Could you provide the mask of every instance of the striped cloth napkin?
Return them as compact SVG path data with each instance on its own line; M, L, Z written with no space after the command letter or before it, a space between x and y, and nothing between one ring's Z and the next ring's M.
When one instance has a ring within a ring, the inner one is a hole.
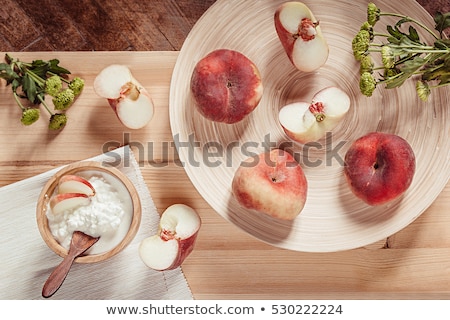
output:
M131 150L127 145L107 153L86 160L98 161L113 164L133 182L140 197L142 208L142 218L139 230L134 240L122 251L108 260L91 264L74 264L61 287L50 299L93 300L187 300L193 297L181 268L164 272L154 271L145 266L139 257L138 248L140 241L155 232L158 227L159 215ZM41 237L36 222L36 204L42 188L52 175L63 167L60 167L30 178L0 188L0 235L1 239L0 254L0 300L25 300L44 299L41 295L43 285L52 271L63 259L49 249Z

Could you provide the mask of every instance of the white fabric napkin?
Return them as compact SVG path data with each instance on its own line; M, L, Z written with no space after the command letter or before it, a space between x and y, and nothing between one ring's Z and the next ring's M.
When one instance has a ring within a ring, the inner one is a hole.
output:
M159 215L130 148L126 146L87 160L92 160L112 164L128 176L134 184L141 199L142 217L140 228L134 240L122 251L112 258L105 261L91 264L74 263L67 277L61 287L50 299L113 300L161 300L166 299L181 300L194 299L180 267L179 269L163 272L154 271L145 266L138 255L138 247L141 240L157 231ZM49 249L41 237L36 223L36 204L41 190L50 177L63 167L60 167L30 178L0 188L0 237L1 241L0 252L0 299L21 299L25 300L43 299L41 295L43 285L52 271L63 259Z

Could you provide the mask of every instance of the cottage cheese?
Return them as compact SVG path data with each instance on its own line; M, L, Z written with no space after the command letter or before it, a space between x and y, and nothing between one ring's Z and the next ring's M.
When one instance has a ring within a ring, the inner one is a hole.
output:
M121 183L111 179L117 179L100 174L95 174L89 177L85 177L94 187L96 194L92 197L89 205L83 206L63 212L62 214L54 215L48 207L47 216L50 230L55 238L64 248L69 249L72 235L74 231L81 231L94 237L100 236L99 240L87 253L93 254L100 253L110 250L120 243L127 232L131 223L132 203L127 191Z

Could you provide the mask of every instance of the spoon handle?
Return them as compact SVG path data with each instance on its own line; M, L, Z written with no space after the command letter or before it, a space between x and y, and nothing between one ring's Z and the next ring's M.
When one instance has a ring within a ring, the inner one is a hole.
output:
M76 257L70 254L68 254L63 260L53 271L45 283L43 287L42 294L43 297L47 298L53 295L60 287L64 281Z

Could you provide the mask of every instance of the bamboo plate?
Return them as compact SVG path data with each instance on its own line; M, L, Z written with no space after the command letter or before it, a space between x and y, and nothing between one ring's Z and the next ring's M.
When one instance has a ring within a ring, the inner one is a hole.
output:
M296 71L289 61L277 37L273 22L274 11L283 1L234 1L218 0L201 18L193 28L181 50L172 77L170 96L170 115L171 127L181 160L193 184L210 205L222 216L255 237L274 246L298 251L323 252L345 250L364 246L392 235L412 222L429 207L448 182L450 174L450 151L449 92L446 87L434 91L426 104L417 98L414 81L408 81L399 89L387 90L379 87L372 97L368 98L359 93L359 66L354 60L351 49L351 41L366 17L367 1L342 0L303 1L319 20L331 51L327 63L316 72L308 74ZM309 183L308 198L304 209L297 219L290 223L276 220L256 212L241 208L232 196L231 183L234 173L241 161L249 155L265 151L264 142L278 146L282 144L298 156ZM260 104L250 116L235 125L214 123L204 118L196 111L190 91L190 78L196 62L211 51L220 47L241 51L256 64L262 74L264 93ZM370 131L395 133L409 141L416 155L417 167L412 185L402 197L384 206L372 207L366 205L352 194L344 178L342 160L351 142ZM309 101L317 90L330 85L339 86L351 96L352 109L331 135L307 147L290 142L278 123L278 111L283 105L295 101ZM385 1L376 1L382 11L399 12L426 22L433 29L433 21L429 14L414 1ZM397 20L382 19L374 30L385 31L386 22L393 25Z
M48 224L46 213L49 201L56 188L61 177L68 174L74 174L88 177L94 175L101 175L111 183L117 183L117 186L122 190L124 194L128 194L130 198L131 210L123 219L120 229L126 232L122 238L112 238L99 239L98 243L103 240L108 241L113 241L113 246L106 242L106 246L112 246L106 251L96 252L92 250L96 244L83 255L76 258L74 262L81 263L93 263L106 260L117 254L125 248L134 238L138 231L141 219L141 203L137 192L133 184L126 175L116 168L103 166L100 162L92 161L81 161L66 166L53 175L42 189L36 208L36 215L39 231L43 239L50 249L63 258L67 256L68 250L61 246L53 236Z

